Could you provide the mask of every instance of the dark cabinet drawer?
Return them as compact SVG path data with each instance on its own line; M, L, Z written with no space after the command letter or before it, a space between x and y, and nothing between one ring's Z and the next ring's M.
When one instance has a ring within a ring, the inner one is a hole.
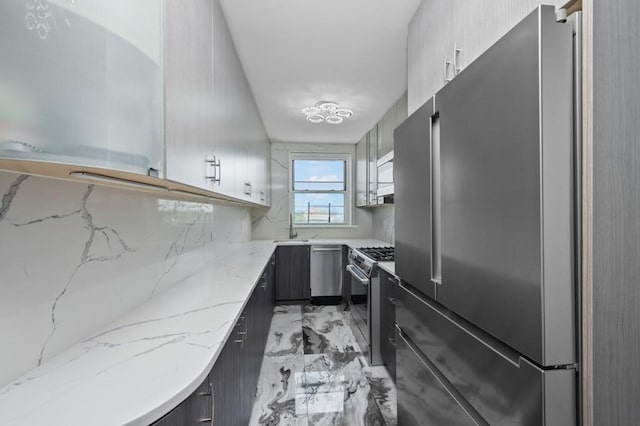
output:
M392 379L395 381L396 358L395 335L395 302L397 281L394 275L390 274L383 270L380 270L380 287L381 299L380 304L381 308L380 312L381 332L381 353L382 359Z
M403 283L398 288L396 311L398 326L424 355L429 358L442 373L475 409L491 424L528 425L560 425L564 426L576 424L575 369L542 369L523 358L515 351L417 291Z

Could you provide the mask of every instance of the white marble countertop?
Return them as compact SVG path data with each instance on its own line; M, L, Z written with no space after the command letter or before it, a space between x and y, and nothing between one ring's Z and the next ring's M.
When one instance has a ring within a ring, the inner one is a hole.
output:
M272 241L253 241L248 243L232 244L211 253L211 266L196 272L189 278L161 293L106 327L102 331L79 342L57 356L0 389L0 425L30 425L41 424L64 425L147 425L171 410L192 393L207 375L256 285L261 274L277 244ZM315 239L301 244L339 244L353 247L389 245L381 241L370 239ZM380 266L394 274L393 262L383 262Z

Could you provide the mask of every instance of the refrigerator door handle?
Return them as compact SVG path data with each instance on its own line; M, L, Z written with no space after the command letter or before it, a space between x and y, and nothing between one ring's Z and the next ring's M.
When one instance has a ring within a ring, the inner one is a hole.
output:
M435 312L447 320L467 334L510 363L517 367L520 367L520 355L515 351L496 339L470 323L467 325L463 324L464 319L454 317L455 314L451 313L443 307L440 307L431 302L426 300L421 296L400 282L399 287Z

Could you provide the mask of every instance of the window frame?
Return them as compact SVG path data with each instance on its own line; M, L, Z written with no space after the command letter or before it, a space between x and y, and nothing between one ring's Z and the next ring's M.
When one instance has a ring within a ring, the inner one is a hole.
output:
M295 193L345 193L344 211L345 223L314 223L296 224L294 219L293 227L298 228L349 227L353 226L353 197L353 185L352 166L353 156L349 153L316 153L298 152L289 154L289 164L288 177L289 183L288 187L289 199L289 213L295 218ZM294 190L294 162L295 160L320 161L345 161L345 191L333 190L323 190L319 191L307 190Z

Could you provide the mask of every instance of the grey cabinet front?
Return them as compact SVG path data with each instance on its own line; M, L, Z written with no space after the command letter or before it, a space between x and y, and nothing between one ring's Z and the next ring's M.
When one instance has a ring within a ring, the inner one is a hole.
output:
M307 300L311 298L310 285L310 246L295 245L297 246L281 246L277 248L276 257L276 300L282 301Z
M380 338L382 360L386 367L392 379L395 381L396 371L396 347L395 324L396 285L397 282L396 277L381 269L380 274L380 317L381 339Z
M394 131L395 233L396 272L401 279L408 282L430 296L435 298L435 286L432 281L432 237L431 190L432 186L431 173L431 118L434 112L433 98L415 112Z
M543 6L526 18L436 94L436 110L439 114L441 155L442 283L437 290L437 301L545 367L575 362L573 257L572 184L572 31L569 25L556 23L554 8Z

